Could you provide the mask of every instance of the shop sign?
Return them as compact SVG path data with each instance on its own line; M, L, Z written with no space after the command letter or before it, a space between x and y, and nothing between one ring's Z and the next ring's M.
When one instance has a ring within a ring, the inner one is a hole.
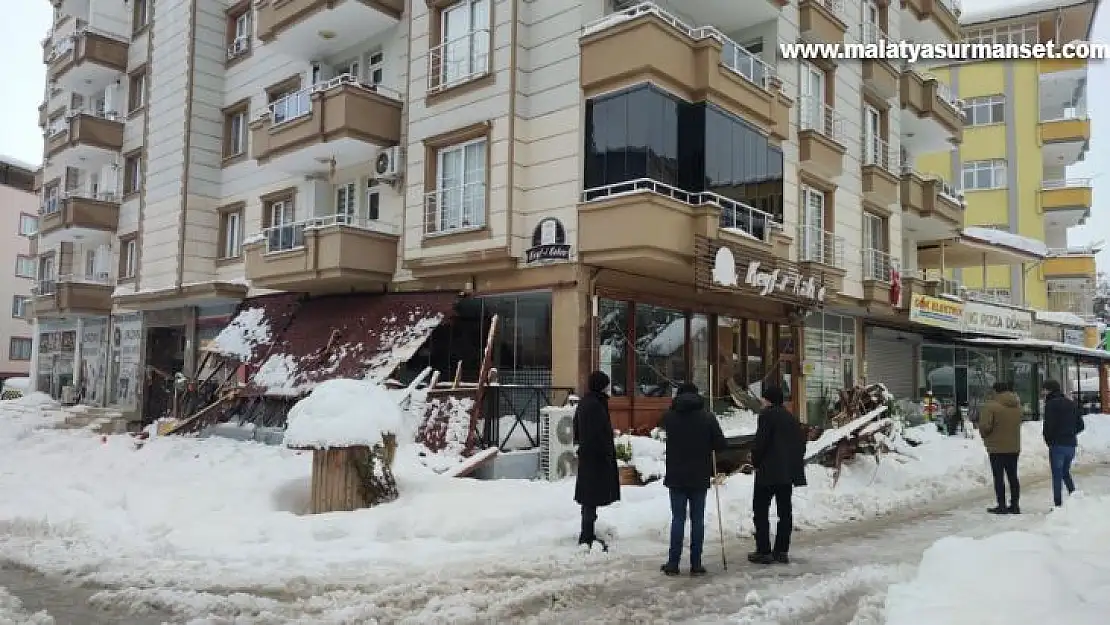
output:
M138 403L138 391L141 380L140 369L143 320L140 314L119 315L113 318L110 347L111 351L110 393L109 402L114 405L125 408L135 408Z
M564 226L557 218L545 218L539 222L533 230L532 239L532 246L525 251L525 264L535 264L570 260L571 246L566 241L566 232Z
M719 286L735 287L741 284L755 289L760 296L777 295L786 295L812 302L823 303L826 299L826 287L817 277L804 275L794 269L783 269L759 260L750 260L743 266L743 274L739 270L734 256L730 248L722 247L716 251L712 273L713 283Z
M1070 328L1066 328L1062 330L1062 342L1071 345L1082 346L1086 346L1086 330Z
M912 296L909 311L909 320L915 323L940 328L958 331L963 330L964 303L930 296L915 292Z
M1012 338L1033 338L1033 311L1010 308L979 302L966 302L964 310L964 332Z

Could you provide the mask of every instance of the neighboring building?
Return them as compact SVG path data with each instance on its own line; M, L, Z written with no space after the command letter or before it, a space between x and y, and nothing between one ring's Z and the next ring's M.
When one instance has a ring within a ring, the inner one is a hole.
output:
M1070 312L1091 321L1096 277L1095 256L1099 249L1070 247L1067 240L1067 229L1084 223L1091 213L1093 180L1069 175L1069 167L1082 160L1089 147L1091 125L1087 105L1088 61L1077 59L964 63L933 69L962 99L967 122L962 145L952 151L917 160L920 168L956 180L967 201L966 225L998 229L1042 241L1050 248L1051 257L1043 262L1006 265L992 264L983 271L977 264L956 268L951 277L965 288L968 296L1046 310ZM972 5L962 20L966 41L978 43L1023 43L1089 41L1097 0L1057 0L1053 2L1019 2L997 10L977 11Z
M27 375L32 357L32 336L30 301L31 288L34 278L35 264L31 249L31 239L37 231L38 198L34 192L35 167L0 155L0 230L0 248L5 250L8 269L0 280L0 299L10 306L10 311L0 317L0 347L4 350L0 355L0 379Z
M778 42L901 39L952 41L961 37L955 9L945 1L747 0L731 10L716 0L637 4L614 0L230 1L95 3L88 0L59 0L56 24L45 45L49 83L41 120L47 131L39 250L38 387L155 418L170 404L167 376L199 369L205 351L243 297L260 295L231 327L267 324L260 346L218 344L249 363L253 387L268 402L286 402L325 376L387 374L408 359L404 377L426 365L474 379L493 314L501 320L493 359L503 386L576 388L589 370L601 367L614 377L613 415L624 426L653 423L679 379L692 379L716 397L771 382L785 384L796 408L816 414L835 390L866 376L864 321L911 327L909 272L943 272L944 254L918 253L927 242L955 240L965 222L953 185L903 165L960 142L965 121L950 88L940 78L882 61L830 63L779 60ZM1025 258L1029 254L987 239L977 244L996 258Z

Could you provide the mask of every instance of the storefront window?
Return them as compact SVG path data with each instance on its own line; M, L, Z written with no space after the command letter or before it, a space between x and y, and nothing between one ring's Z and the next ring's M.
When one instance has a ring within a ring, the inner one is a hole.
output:
M696 384L703 395L711 395L711 391L709 379L710 337L709 316L702 314L696 314L691 317L690 326L691 358L692 381Z
M628 313L629 309L629 302L601 299L599 303L598 346L599 369L609 375L611 382L611 396L625 396L627 392L628 369L627 348L627 337L629 325Z
M743 366L742 355L743 330L744 320L735 318L722 316L718 318L718 354L717 365L718 369L715 374L717 381L717 388L714 395L720 397L727 397L731 395L730 386L734 385L743 388L746 378L745 370Z
M651 397L666 397L672 395L675 385L686 378L686 317L683 312L649 304L637 303L635 309L636 395Z
M938 402L950 404L956 400L955 355L952 346L923 345L921 349L920 370L920 379L923 386L921 394L931 391Z
M764 376L764 350L762 326L760 322L748 319L745 323L746 358L747 366L747 378L745 387L758 396L762 391L762 384Z
M987 349L967 349L967 399L969 414L976 419L986 400L993 391L993 385L1000 380L998 368L998 355L997 350Z
M806 392L807 420L812 423L822 423L826 421L841 389L853 386L855 382L855 319L831 314L813 313L806 320L805 333Z
M789 402L793 400L791 384L794 371L795 349L794 332L792 327L788 325L779 325L778 330L778 357L779 385L783 390L785 400Z

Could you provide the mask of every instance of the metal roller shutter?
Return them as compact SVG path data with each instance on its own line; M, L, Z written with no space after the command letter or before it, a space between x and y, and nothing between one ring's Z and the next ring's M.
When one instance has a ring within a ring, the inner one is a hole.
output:
M869 382L882 382L897 399L912 399L915 395L914 383L915 371L915 343L907 340L888 340L869 336L866 345L867 372Z

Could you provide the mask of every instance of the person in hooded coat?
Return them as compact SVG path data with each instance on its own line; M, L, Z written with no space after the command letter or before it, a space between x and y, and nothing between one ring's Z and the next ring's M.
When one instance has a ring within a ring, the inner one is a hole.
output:
M760 564L789 563L788 555L793 527L792 510L792 495L794 486L806 486L804 462L806 443L804 432L798 419L783 406L784 396L782 389L775 387L765 387L762 392L763 408L759 414L756 433L751 454L751 463L755 470L753 494L753 523L755 530L756 550L748 555L749 562ZM776 503L778 522L773 548L770 539L769 509L773 499Z
M1007 382L998 382L993 385L994 395L983 406L978 426L989 457L993 478L997 506L987 510L992 514L1020 514L1019 498L1020 494L1020 486L1018 478L1018 460L1021 448L1022 409L1020 400ZM1010 491L1010 505L1006 506L1006 493L1004 477L1008 480Z
M1041 384L1045 396L1043 424L1043 437L1049 453L1053 499L1055 507L1060 507L1063 501L1062 492L1065 486L1070 496L1076 489L1070 468L1075 456L1077 445L1077 436L1084 431L1085 425L1077 405L1063 393L1060 382L1050 379Z
M613 430L608 405L609 396L607 392L610 382L609 376L602 371L594 371L588 376L587 391L579 400L573 421L575 442L578 446L578 467L575 489L575 500L581 507L581 528L578 544L592 545L596 541L607 551L607 545L596 536L595 527L597 508L606 506L620 500L620 489Z
M727 444L716 416L706 409L706 403L693 383L681 383L670 409L665 412L658 426L666 432L666 469L664 484L669 490L672 515L668 559L661 569L664 574L671 576L679 574L679 563L681 558L687 511L690 519L690 576L699 576L707 574L702 562L705 507L711 480L716 471L713 462L713 452L726 450Z

